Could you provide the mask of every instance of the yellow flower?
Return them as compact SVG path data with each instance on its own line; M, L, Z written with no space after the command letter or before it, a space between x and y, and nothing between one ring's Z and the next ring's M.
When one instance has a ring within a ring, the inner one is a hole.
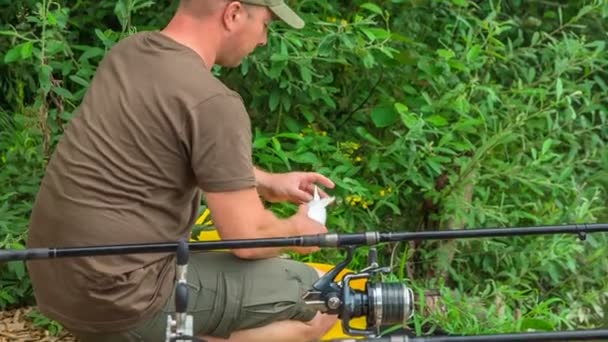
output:
M327 132L325 131L321 131L320 134L322 136L327 136Z
M363 160L361 156L357 156L355 159L356 162L361 162Z
M342 26L344 27L348 25L348 21L347 21L343 19L340 21L341 26Z
M355 142L348 141L346 142L340 143L341 148L348 151L350 153L352 153L360 148L360 144L359 144Z
M384 197L385 195L385 190L380 190L379 193L381 197Z
M358 203L362 201L362 199L360 196L356 195L351 195L353 196L347 196L346 198L346 202L352 206L356 206Z

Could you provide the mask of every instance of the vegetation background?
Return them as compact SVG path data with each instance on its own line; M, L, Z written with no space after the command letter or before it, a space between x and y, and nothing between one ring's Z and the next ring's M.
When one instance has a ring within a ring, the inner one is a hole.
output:
M243 95L253 120L255 161L270 171L316 170L333 178L339 202L330 209L328 227L335 232L442 230L460 228L520 226L608 221L608 34L608 0L525 1L521 0L449 0L336 1L303 0L293 4L308 22L301 32L273 25L268 47L260 49L237 69L213 69L220 78ZM0 248L23 248L31 206L50 154L76 110L102 57L118 40L139 31L160 29L175 10L176 1L122 0L21 0L0 0ZM594 327L604 325L608 298L608 237L598 233L581 242L573 235L407 243L380 246L380 262L393 268L392 280L405 280L421 294L434 290L441 295L437 304L425 300L409 327L421 335L438 331L465 334ZM0 309L36 304L23 262L0 265ZM324 250L305 260L335 262L343 256L342 251ZM367 256L363 247L350 267L356 270L365 266ZM57 332L62 327L37 315L37 322ZM289 215L295 208L278 204L272 208L280 215Z

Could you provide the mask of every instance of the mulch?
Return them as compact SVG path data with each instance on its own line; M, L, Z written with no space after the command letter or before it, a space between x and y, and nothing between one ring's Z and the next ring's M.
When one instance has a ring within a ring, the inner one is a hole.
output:
M7 311L0 311L0 342L28 342L32 341L43 342L76 342L76 339L67 332L66 331L60 332L58 336L52 336L50 332L34 325L28 314L34 309L31 307L25 307Z

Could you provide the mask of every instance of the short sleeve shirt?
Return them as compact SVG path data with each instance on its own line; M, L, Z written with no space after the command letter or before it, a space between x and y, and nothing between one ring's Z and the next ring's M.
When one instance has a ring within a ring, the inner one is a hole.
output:
M100 64L81 105L67 127L50 160L32 211L27 247L60 247L169 242L188 237L200 206L201 190L213 192L238 190L255 186L252 160L250 119L240 96L217 79L194 51L158 32L142 32L123 39L108 52ZM155 253L29 261L28 266L40 311L68 327L87 332L104 332L128 329L157 311L170 296L174 280L175 260L172 253Z

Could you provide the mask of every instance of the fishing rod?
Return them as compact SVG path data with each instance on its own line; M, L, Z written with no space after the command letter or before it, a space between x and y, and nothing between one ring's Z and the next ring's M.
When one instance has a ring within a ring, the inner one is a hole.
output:
M608 330L587 330L541 333L527 333L498 335L413 337L405 336L380 337L380 331L382 327L398 324L404 325L414 315L415 297L412 289L404 284L375 281L382 274L390 273L390 268L378 266L375 245L387 242L460 239L517 236L561 234L575 234L583 241L589 233L608 232L608 223L499 228L482 228L424 232L372 232L341 234L334 233L274 238L226 240L190 243L185 240L177 242L111 245L53 248L36 248L16 250L0 250L0 262L45 259L142 253L177 253L176 313L174 317L170 314L167 321L166 342L204 341L194 336L192 318L186 311L188 292L186 281L187 263L189 250L206 251L226 249L277 247L322 247L345 248L347 252L346 258L317 280L303 296L304 303L312 309L329 314L335 314L341 319L343 331L351 336L362 336L368 339L360 341L417 342L498 341L581 341L596 339L608 339ZM335 280L352 260L355 248L370 245L367 267L357 273L348 273L339 281ZM351 318L366 317L366 327L362 329L351 327ZM366 279L364 291L355 289L351 286L351 280Z
M414 232L372 232L340 234L336 233L270 238L239 239L189 243L189 249L195 251L207 251L221 249L232 249L278 247L325 247L370 246L387 242L481 238L536 235L567 234L565 233L577 234L583 241L588 233L608 232L608 223L600 223L596 224L577 224L521 227L460 229L440 231ZM82 247L11 249L0 250L0 261L12 261L72 257L149 253L175 253L178 244L174 242L159 243L125 244Z
M577 330L569 331L547 332L524 333L508 334L477 335L463 336L441 336L419 337L412 337L404 335L394 336L390 336L368 339L346 339L332 340L329 342L483 342L523 342L534 341L538 342L543 341L588 341L601 339L605 340L608 336L608 329Z

